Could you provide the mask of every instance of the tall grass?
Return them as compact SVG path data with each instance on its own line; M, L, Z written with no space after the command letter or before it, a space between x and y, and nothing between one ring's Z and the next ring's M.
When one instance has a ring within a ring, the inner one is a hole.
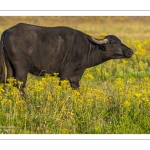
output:
M2 87L4 85L0 85L0 133L8 134L9 133L28 133L61 134L65 133L80 134L84 133L91 134L119 134L126 133L141 134L150 133L150 71L149 67L150 63L149 59L150 57L149 49L150 45L150 38L147 38L144 34L141 38L142 33L137 33L137 37L135 38L135 34L128 36L124 36L126 30L132 33L136 33L136 28L134 21L126 26L121 21L117 21L117 24L112 24L112 33L115 32L122 36L123 42L134 50L134 54L132 58L128 59L111 60L95 67L86 70L80 82L80 86L79 90L72 90L69 85L68 81L63 81L60 87L59 84L59 79L55 76L51 76L47 74L43 77L38 77L28 74L27 86L25 89L26 97L22 97L18 89L12 85L15 79L9 79L9 83L5 86L5 92ZM99 37L101 37L110 30L108 24L103 24L103 34L93 34ZM87 32L94 33L98 32L97 25L93 24L90 29L87 23ZM77 27L84 28L84 24L80 22ZM122 23L123 28L120 29ZM111 16L109 20L111 23Z

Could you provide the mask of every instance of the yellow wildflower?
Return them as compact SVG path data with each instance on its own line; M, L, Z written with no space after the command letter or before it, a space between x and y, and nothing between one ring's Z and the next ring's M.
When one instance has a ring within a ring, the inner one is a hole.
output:
M23 100L17 100L15 104L18 105L25 104L25 101Z
M84 77L88 80L92 80L94 78L93 75L89 74L86 74Z
M2 101L1 99L1 103L4 105L5 104L12 104L12 100L7 99L3 99Z
M126 107L128 107L132 104L127 100L126 100L123 105Z

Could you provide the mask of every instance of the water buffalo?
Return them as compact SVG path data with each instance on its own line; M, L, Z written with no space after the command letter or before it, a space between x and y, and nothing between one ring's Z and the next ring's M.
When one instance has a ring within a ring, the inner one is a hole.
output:
M120 39L113 35L109 35L101 39L97 39L82 32L71 28L63 26L55 27L45 27L32 25L23 23L20 23L4 31L1 37L0 48L0 83L5 82L5 78L4 63L5 62L7 69L7 78L14 77L17 81L21 81L24 83L20 86L20 89L23 93L23 89L25 86L28 72L35 75L43 75L46 73L51 74L58 73L61 81L65 79L69 80L70 84L73 89L77 89L79 86L79 82L83 74L85 69L90 67L95 66L104 62L111 59L126 58L130 58L133 54L133 50L132 50L122 43Z

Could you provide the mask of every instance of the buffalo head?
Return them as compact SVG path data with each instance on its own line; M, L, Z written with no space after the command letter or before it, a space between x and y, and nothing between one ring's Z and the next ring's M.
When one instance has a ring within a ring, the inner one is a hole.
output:
M99 49L101 49L108 52L106 52L108 58L111 59L126 58L130 58L133 54L133 50L128 47L121 42L122 41L115 36L113 35L109 35L105 37L104 38L99 40L92 37L91 38L92 42L96 44L97 45L99 45Z

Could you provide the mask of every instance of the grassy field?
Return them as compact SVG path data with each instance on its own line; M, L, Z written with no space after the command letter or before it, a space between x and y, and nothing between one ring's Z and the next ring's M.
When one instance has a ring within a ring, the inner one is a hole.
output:
M37 77L30 74L29 73L26 90L26 98L21 97L18 89L12 86L14 79L9 79L9 82L6 86L6 92L2 88L3 84L0 84L0 133L7 134L29 134L37 133L48 134L150 134L150 61L150 21L149 23L150 17L53 17L27 17L0 17L0 34L6 29L20 22L24 22L38 25L49 26L59 26L65 25L80 30L93 36L99 38L103 37L104 35L113 34L120 38L126 45L134 50L134 54L132 58L128 59L111 60L95 67L86 70L81 80L79 90L72 90L67 81L63 81L61 86L58 86L59 80L57 77L46 74L44 77Z

